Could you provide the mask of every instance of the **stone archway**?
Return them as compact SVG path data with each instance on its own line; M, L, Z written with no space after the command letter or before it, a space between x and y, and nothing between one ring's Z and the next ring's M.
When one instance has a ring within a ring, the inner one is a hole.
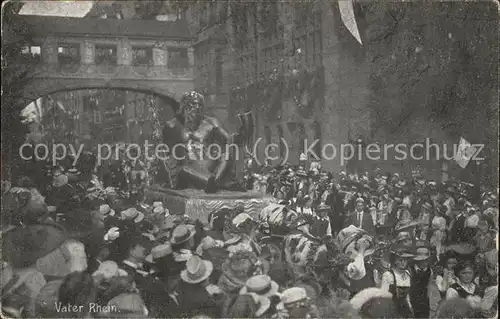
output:
M175 112L179 106L179 100L183 93L192 89L192 85L188 82L184 84L178 82L170 83L163 81L134 80L112 79L85 79L79 78L75 79L65 78L35 78L24 90L23 96L24 100L21 105L27 105L40 97L46 96L58 92L62 92L91 89L101 89L124 90L139 92L147 94L152 94L160 97L170 104Z

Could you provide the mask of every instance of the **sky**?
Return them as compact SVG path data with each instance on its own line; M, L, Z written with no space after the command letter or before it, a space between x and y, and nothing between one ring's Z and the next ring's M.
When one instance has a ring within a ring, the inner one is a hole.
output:
M67 17L83 17L91 8L93 4L93 1L72 1L53 0L49 1L23 1L25 3L19 14L30 15L60 16Z

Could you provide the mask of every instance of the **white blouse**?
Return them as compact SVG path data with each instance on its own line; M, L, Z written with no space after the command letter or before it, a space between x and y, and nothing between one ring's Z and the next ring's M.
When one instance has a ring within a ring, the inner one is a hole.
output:
M381 284L381 289L388 292L389 290L390 285L394 284L394 278L396 279L396 283L398 287L410 287L411 285L411 276L408 270L403 271L405 272L396 271L398 270L393 270L394 274L394 277L392 273L393 272L387 271L382 275Z

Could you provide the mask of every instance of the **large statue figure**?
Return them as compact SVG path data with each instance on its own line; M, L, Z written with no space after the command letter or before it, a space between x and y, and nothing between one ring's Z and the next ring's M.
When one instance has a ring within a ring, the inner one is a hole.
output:
M217 119L203 115L204 99L201 94L192 91L184 94L180 102L180 107L175 118L167 123L163 130L163 141L169 146L170 156L168 167L172 187L179 189L191 188L204 190L210 194L220 189L245 191L243 187L237 182L234 170L234 162L237 156L245 156L239 153L239 146L249 145L249 139L253 134L253 124L250 112L239 116L242 125L238 133L230 134L225 130Z

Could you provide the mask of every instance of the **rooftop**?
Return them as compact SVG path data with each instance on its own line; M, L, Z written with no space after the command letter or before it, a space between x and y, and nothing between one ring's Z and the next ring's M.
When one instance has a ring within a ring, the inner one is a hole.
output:
M37 36L45 36L55 34L66 34L86 36L108 36L113 35L146 38L164 38L180 40L191 40L192 37L189 31L187 20L167 21L143 20L127 20L105 19L85 19L69 17L40 16L30 15L21 15L20 18L33 27L34 31Z

